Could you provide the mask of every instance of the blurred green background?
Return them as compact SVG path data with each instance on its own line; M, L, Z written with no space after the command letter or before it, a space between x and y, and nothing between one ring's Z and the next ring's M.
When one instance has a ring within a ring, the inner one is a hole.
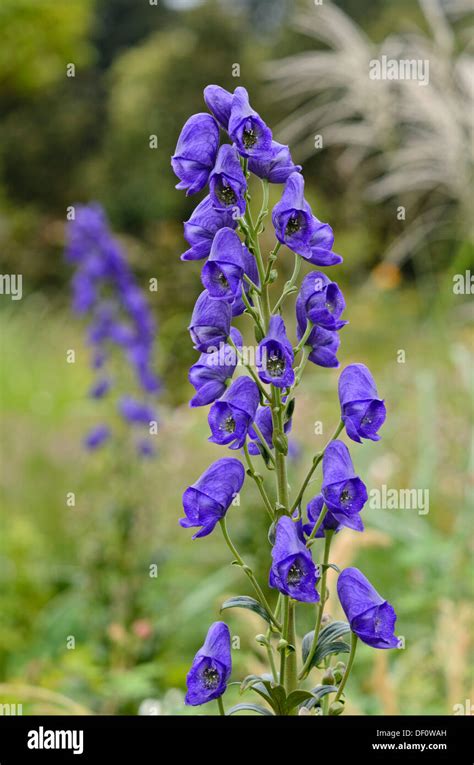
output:
M337 4L272 0L137 3L133 0L3 1L0 10L0 238L1 274L23 274L23 300L0 294L2 389L2 488L0 564L0 703L22 703L24 712L181 713L186 669L226 596L249 592L217 534L194 542L179 525L182 492L222 450L209 443L205 411L188 409L187 369L196 358L186 328L200 285L198 265L180 263L182 224L197 202L177 192L169 161L182 125L188 115L205 109L201 91L208 83L248 87L252 103L304 166L308 198L319 218L331 223L344 264L330 271L345 292L349 324L341 334L340 365L360 360L371 368L389 412L381 443L351 448L355 465L369 489L382 487L430 489L430 513L421 516L416 510L364 510L365 534L343 530L330 557L341 566L357 564L398 610L397 634L405 637L406 649L387 653L360 647L347 708L354 714L448 714L473 696L471 664L472 601L472 295L453 293L453 277L473 268L470 194L469 19L459 4L340 0ZM149 296L159 324L156 361L163 384L158 459L139 463L127 451L84 454L80 441L86 429L100 420L102 404L86 399L91 380L83 324L70 312L69 270L62 258L67 206L93 200L103 203L143 288L156 276L160 288ZM337 370L308 369L296 407L293 436L301 454L289 470L293 491L337 422ZM240 508L232 508L228 522L239 547L265 580L269 559L265 520L254 487L246 482ZM264 656L253 637L263 626L249 612L228 611L228 621L242 648L234 652L235 677L264 670ZM384 54L430 61L430 83L369 81L369 61ZM292 256L282 251L280 283L292 268ZM76 364L65 363L66 349L76 349ZM310 621L301 608L300 635ZM324 435L314 435L316 420L324 423ZM330 599L329 613L340 617L336 601ZM75 492L75 507L67 505L68 492ZM158 149L149 149L150 136L157 136ZM292 327L291 298L285 314ZM273 204L281 187L272 187Z

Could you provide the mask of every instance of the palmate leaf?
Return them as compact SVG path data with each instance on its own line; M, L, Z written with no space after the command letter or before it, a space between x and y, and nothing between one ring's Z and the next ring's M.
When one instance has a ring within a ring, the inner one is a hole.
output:
M268 709L256 704L240 703L230 708L226 713L227 716L230 716L242 711L252 711L260 715L270 716L274 716L272 712Z
M266 610L258 601L251 597L247 596L236 596L225 601L221 608L221 612L226 609L233 608L242 608L250 610L256 613L264 619L269 624L271 624L271 618Z
M309 669L319 665L324 658L330 654L345 653L349 653L349 646L343 641L337 639L350 632L350 627L347 622L339 621L334 621L323 628L320 633L315 653L313 655ZM302 654L303 662L305 662L309 654L314 636L314 630L304 636L302 643Z

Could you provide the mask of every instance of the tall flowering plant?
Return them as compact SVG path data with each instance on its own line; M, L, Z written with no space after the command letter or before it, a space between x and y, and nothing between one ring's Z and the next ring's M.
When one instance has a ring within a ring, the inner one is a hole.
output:
M203 91L209 112L192 115L182 130L171 164L188 196L207 187L208 193L183 227L189 247L182 260L205 260L200 277L204 288L194 307L189 329L194 346L201 354L188 376L196 391L190 406L207 406L211 441L240 454L243 462L234 456L217 459L183 494L183 527L196 529L193 539L208 536L218 525L234 561L248 578L255 597L244 595L227 600L220 609L245 608L256 612L266 625L266 632L256 637L268 655L269 674L246 676L240 690L256 693L258 703L242 703L225 711L223 698L232 669L230 632L222 620L212 624L187 676L186 704L198 706L215 699L222 715L250 709L258 714L340 714L344 711L346 685L353 665L358 639L377 649L396 648L395 611L356 567L340 570L330 559L332 539L345 527L363 532L361 513L367 500L366 486L355 472L348 446L339 438L343 432L355 443L376 439L387 414L370 372L364 364L350 364L339 377L340 421L325 448L314 456L301 488L292 493L287 478L288 437L297 391L308 362L327 369L340 366L337 357L346 301L339 287L326 273L319 270L343 262L333 250L333 229L315 216L305 198L302 168L294 164L288 147L275 142L270 128L251 107L246 89L238 86L233 94L213 84ZM263 509L269 515L269 591L260 583L233 543L227 525L227 513L246 476L256 482ZM326 579L329 566L338 570L338 596L347 621L329 621L323 616L328 595ZM269 210L269 183L283 184L282 196L270 213L276 241L266 258L259 242ZM294 270L278 298L271 295L283 244L295 254ZM251 319L258 345L253 364L244 354L241 334L231 323L243 313ZM302 603L315 610L315 628L303 637L300 657L297 652L296 610ZM287 297L296 293L296 340L290 340L281 311ZM252 174L261 179L262 203L256 215L250 207L249 181ZM318 469L322 468L321 490L304 505L308 485ZM303 260L315 267L297 286ZM272 491L254 459L260 457L274 487ZM233 378L239 361L247 374ZM320 673L317 685L307 680L313 672ZM347 662L334 660L348 653ZM350 634L350 645L342 638Z
M158 426L157 409L160 383L154 368L157 333L150 304L134 275L124 251L110 229L105 212L99 204L76 205L74 219L68 223L65 258L74 269L72 279L73 311L87 321L87 338L94 378L89 394L108 414L85 435L84 445L92 454L103 448L107 452L98 465L107 472L108 497L98 512L94 545L86 555L84 569L92 601L101 603L99 641L104 644L100 659L112 667L133 667L143 655L143 641L152 638L152 627L144 617L142 577L143 561L140 554L146 543L148 529L140 511L142 500L141 481L132 478L142 458L147 459L156 453L153 441Z

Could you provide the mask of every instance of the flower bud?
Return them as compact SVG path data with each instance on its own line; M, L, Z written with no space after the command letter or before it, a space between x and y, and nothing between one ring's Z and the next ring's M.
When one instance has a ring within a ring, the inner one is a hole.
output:
M337 716L342 714L344 710L344 705L342 702L338 701L339 702L334 702L330 705L329 710L329 715L332 716Z
M323 685L332 685L334 684L335 676L331 668L328 668L324 674L321 681Z

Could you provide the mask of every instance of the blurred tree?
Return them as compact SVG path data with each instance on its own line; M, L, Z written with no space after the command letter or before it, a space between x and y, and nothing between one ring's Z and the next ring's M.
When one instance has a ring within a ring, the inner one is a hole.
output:
M59 3L55 0L2 0L0 7L0 27L2 31L2 43L0 47L0 89L2 101L15 100L29 95L49 86L65 76L65 63L73 63L77 66L82 65L90 60L93 50L87 38L87 33L91 22L92 0L70 0L66 3Z

